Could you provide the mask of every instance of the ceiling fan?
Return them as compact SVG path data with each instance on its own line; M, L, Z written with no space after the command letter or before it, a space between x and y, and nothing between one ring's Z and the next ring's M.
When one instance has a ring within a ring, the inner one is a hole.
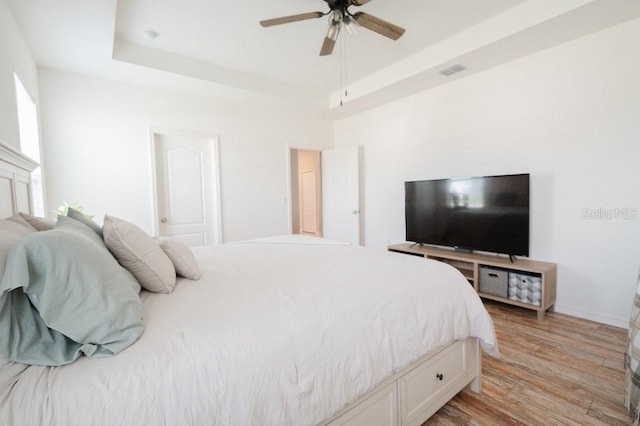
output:
M330 14L329 27L320 51L320 56L330 55L333 51L334 46L339 34L341 27L344 26L348 32L354 31L354 27L359 25L391 39L396 40L405 33L405 29L369 14L362 12L352 13L348 10L350 6L362 6L371 0L324 0L328 5L330 10L327 12L312 12L293 15L260 21L260 25L267 27L300 21L319 18Z

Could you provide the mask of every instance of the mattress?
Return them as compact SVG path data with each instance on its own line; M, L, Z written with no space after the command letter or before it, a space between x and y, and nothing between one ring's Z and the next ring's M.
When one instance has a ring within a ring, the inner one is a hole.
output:
M328 419L393 374L428 353L454 340L476 336L487 353L497 356L498 348L492 321L474 290L458 271L444 263L309 237L289 236L193 249L204 275L198 282L179 278L173 294L140 293L144 306L144 332L138 341L114 357L94 359L82 357L71 364L59 367L27 366L0 359L0 424L25 425L41 424L256 425L314 425Z

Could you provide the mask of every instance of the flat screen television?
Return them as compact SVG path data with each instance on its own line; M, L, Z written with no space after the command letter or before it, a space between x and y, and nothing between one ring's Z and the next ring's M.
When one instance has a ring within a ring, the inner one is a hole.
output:
M491 252L515 256L529 256L529 191L530 183L529 174L492 176L415 181L405 182L405 212L406 240L421 244L453 247L459 249Z

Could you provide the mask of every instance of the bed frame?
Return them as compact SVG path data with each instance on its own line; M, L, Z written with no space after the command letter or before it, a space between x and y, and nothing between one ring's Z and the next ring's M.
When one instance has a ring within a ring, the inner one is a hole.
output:
M377 386L369 393L340 412L324 424L329 426L348 425L388 425L419 426L469 384L472 391L481 392L481 354L478 339L470 338L462 341L456 341L419 359L411 365L395 374ZM0 140L0 219L22 212L32 213L30 172L37 166L35 162Z

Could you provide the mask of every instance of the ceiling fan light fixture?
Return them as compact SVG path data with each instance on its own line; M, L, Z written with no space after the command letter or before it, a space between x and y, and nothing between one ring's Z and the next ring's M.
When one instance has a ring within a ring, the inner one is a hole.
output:
M339 23L333 23L329 26L326 37L334 41L336 41L340 32L340 27L341 27Z
M336 41L340 32L340 28L343 21L343 15L341 11L335 10L331 15L329 21L329 26L326 37L334 41Z
M352 36L356 35L360 26L357 22L349 16L348 15L344 17L343 22L345 28L347 32L350 36Z

